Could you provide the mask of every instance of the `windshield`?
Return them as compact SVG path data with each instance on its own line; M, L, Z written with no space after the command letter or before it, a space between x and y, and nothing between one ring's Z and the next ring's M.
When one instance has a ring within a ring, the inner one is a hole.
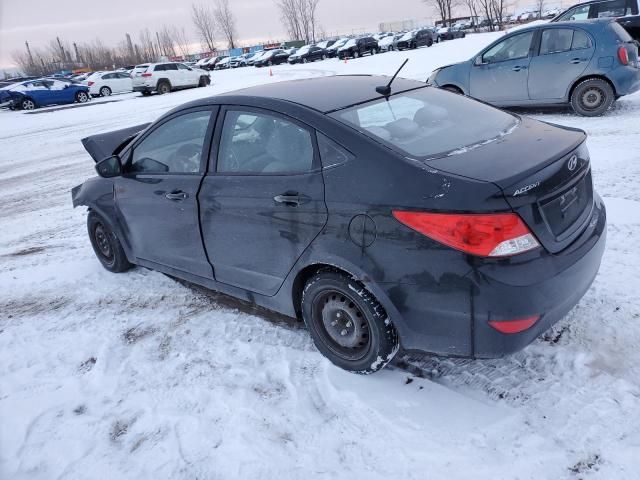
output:
M329 48L335 49L343 46L349 39L344 38L339 40L333 45Z
M401 40L407 40L411 39L414 35L414 32L407 32L402 36Z
M332 117L359 130L365 134L399 152L413 157L432 158L460 153L497 139L509 133L518 123L517 117L463 96L449 93L433 87L423 87L418 89L383 98L332 113Z
M297 54L302 54L306 53L310 50L310 46L308 45L301 47L297 52Z
M349 47L356 45L356 41L355 39L351 39L349 40L342 46L346 48Z

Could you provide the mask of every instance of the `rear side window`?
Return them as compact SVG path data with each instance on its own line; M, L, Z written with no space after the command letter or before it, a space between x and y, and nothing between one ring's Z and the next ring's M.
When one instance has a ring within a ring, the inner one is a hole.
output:
M335 142L320 132L317 132L317 138L320 155L323 168L327 168L345 163L354 157L353 155Z
M540 53L542 55L563 52L571 50L573 35L573 29L547 29L542 32L541 40Z
M175 64L165 64L165 70L170 71L177 71L178 69L177 65Z
M631 8L629 8L627 4L627 0L616 0L612 1L604 2L594 5L595 11L595 18L615 18L632 14Z
M452 155L508 134L518 123L517 117L479 102L431 87L426 87L376 100L335 112L331 116L399 152L414 157L430 158Z
M313 164L314 150L310 132L303 128L278 116L248 111L228 111L225 117L217 163L217 171L223 173L260 174L280 174L301 173L311 171Z
M165 65L156 65L154 68L154 70L155 72L164 71L166 70Z
M589 37L586 33L581 30L574 30L572 43L571 50L587 49L592 47L592 43Z

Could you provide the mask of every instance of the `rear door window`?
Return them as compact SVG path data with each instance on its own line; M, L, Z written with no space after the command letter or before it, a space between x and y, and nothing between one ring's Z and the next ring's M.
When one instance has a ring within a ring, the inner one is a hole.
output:
M570 29L561 29L555 28L553 29L546 29L542 32L540 50L540 55L550 54L564 52L571 50L574 30Z
M616 0L612 1L604 2L593 5L595 11L594 18L615 18L624 16L629 15L632 13L631 9L628 5L627 0Z
M584 31L580 30L574 30L572 44L571 49L574 50L587 49L592 47L592 43L590 38Z

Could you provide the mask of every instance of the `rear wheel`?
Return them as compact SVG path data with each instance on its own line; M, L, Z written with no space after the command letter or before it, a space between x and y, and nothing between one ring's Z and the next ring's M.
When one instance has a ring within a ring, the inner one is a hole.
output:
M20 105L21 109L26 110L34 110L35 108L35 103L33 100L29 99L25 99L21 101Z
M158 84L157 89L158 93L162 95L162 94L166 94L171 92L171 87L169 83L165 81L163 81Z
M374 55L378 53L377 48L374 47L371 51L371 54Z
M76 93L76 101L79 103L86 103L88 100L89 102L89 96L86 92L82 91Z
M613 89L607 81L597 78L584 80L576 86L573 91L571 97L571 104L574 111L579 114L585 116L599 116L605 113L610 107L614 101L615 97Z
M129 263L119 240L106 223L101 216L92 211L88 215L87 222L88 232L92 246L97 257L106 270L116 273L120 273L130 269L133 265Z
M108 86L104 86L100 88L99 92L101 97L110 96L112 93L111 89Z
M325 60L327 59L327 55L325 54L324 53L321 57L321 60Z
M318 273L307 282L302 295L302 306L303 318L319 351L338 367L354 373L367 374L380 370L392 360L399 348L399 341L397 333L378 301L362 284L341 273L329 270L325 270Z
M359 51L357 50L356 50L353 55L354 58L358 58L360 55Z

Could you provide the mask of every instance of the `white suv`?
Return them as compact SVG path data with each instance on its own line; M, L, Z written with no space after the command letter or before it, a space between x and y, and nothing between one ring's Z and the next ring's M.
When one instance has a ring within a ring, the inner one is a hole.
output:
M148 95L155 91L160 94L168 93L171 91L185 88L206 86L210 84L210 76L208 72L197 68L188 67L182 63L170 62L164 63L156 63L140 65L136 66L131 73L133 84L133 90L140 92L144 95Z

